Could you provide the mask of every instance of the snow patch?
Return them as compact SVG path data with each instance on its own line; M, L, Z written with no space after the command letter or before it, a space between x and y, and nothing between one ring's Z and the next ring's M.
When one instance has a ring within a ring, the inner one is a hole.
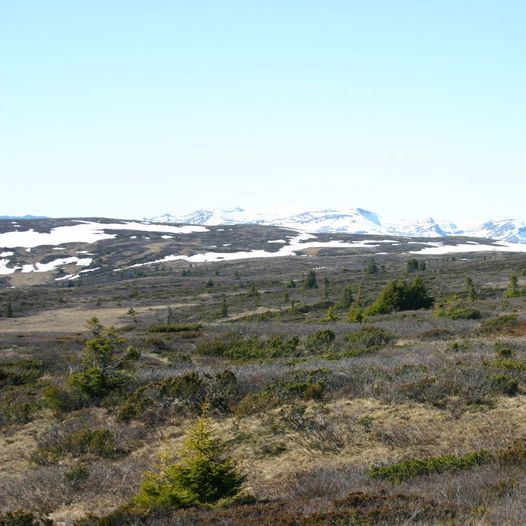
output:
M190 256L180 255L170 255L158 260L132 265L124 268L130 269L144 266L181 260L194 263L215 262L220 261L239 260L257 258L272 258L277 257L298 256L297 252L313 248L370 248L380 246L369 240L350 242L345 242L338 240L334 240L326 242L314 241L307 241L311 239L316 239L316 236L303 232L299 232L297 236L290 240L290 244L282 247L277 252L270 252L263 250L242 251L230 253L212 252L207 252ZM125 269L115 269L116 272Z
M29 264L23 265L22 270L23 273L34 272L48 272L52 271L61 266L73 264L83 267L91 265L92 261L92 258L85 258L69 257L67 258L63 258L57 259L47 263L43 263Z
M30 249L41 245L59 245L69 243L94 243L101 240L115 238L117 234L111 234L106 231L131 230L149 232L157 232L177 234L186 234L209 231L205 226L190 225L179 227L167 225L147 224L137 222L115 223L105 223L90 222L77 220L78 224L53 228L50 233L42 232L37 232L33 229L25 231L13 231L0 234L0 247L7 248L22 247Z
M501 242L491 245L487 244L471 244L467 243L455 245L445 245L442 243L431 243L436 246L423 248L419 250L411 251L408 253L415 254L437 255L446 254L474 252L516 252L521 253L526 252L526 244L522 244L509 242Z

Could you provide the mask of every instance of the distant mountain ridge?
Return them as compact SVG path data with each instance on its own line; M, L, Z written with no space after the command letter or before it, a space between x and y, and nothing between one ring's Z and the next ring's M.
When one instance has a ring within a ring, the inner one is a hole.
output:
M46 216L35 216L31 215L17 216L4 215L0 215L0 220L26 220L41 219L45 219L48 217Z
M515 219L490 220L480 223L458 224L446 221L436 221L432 217L420 220L389 222L381 220L376 213L359 208L315 210L289 214L257 211L252 211L238 207L226 209L203 209L181 215L167 214L145 219L150 222L177 223L199 225L261 224L293 228L314 233L338 233L392 235L408 237L441 237L458 236L475 237L506 241L516 243L526 243L526 222Z

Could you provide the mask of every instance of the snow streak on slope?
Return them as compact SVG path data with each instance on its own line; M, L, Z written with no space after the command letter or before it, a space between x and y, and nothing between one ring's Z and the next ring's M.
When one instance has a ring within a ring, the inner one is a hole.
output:
M258 258L272 258L279 257L296 256L298 252L308 249L337 248L371 248L378 247L377 241L367 241L345 242L337 240L333 240L325 242L319 241L307 241L310 239L316 239L316 236L303 232L299 232L297 236L289 240L289 244L285 245L275 252L270 252L263 250L259 250L232 252L207 252L189 256L183 255L170 255L158 260L132 265L125 268L127 269L173 261L182 260L194 263L209 262ZM118 268L116 271L123 270Z
M23 273L38 272L50 272L62 266L74 264L78 266L85 267L91 265L92 261L92 258L86 258L68 257L54 260L50 262L46 263L25 264L21 266L8 267L9 260L5 259L0 260L0 275L5 275L12 274L18 270L19 270Z
M202 226L179 226L148 224L138 222L116 223L100 223L77 220L78 224L53 228L50 232L38 232L33 229L22 231L11 231L0 234L0 248L13 248L17 247L30 248L47 245L59 245L69 243L93 243L102 240L115 238L117 234L110 234L105 231L117 231L127 230L149 232L159 232L175 234L187 234L195 232L205 232L209 230Z
M526 244L504 242L500 242L497 244L478 244L466 243L455 245L448 245L438 242L436 243L428 243L434 245L434 246L423 248L419 250L409 251L413 254L428 255L436 255L460 253L479 252L517 252L522 253L526 252Z

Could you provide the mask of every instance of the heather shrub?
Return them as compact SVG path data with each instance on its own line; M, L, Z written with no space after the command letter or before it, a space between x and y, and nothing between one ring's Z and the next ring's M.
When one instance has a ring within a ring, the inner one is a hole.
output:
M196 414L205 400L209 405L210 409L222 413L229 413L240 398L239 390L235 374L229 370L223 370L214 375L199 373L193 371L179 376L175 376L159 381L149 383L124 396L115 411L117 419L121 421L139 420L162 421L174 413L184 415Z
M54 524L52 520L40 515L35 514L31 512L19 510L21 511L9 512L5 514L0 514L0 526L51 526Z
M32 383L42 376L43 372L42 362L35 360L18 360L20 361L4 363L0 365L0 388L8 386L18 386Z
M393 342L396 338L393 334L381 328L373 326L365 326L354 332L350 333L345 337L352 348L363 349L369 349L383 346Z
M301 353L299 347L299 341L298 337L294 336L287 338L280 336L275 336L271 338L261 339L256 336L244 337L238 333L232 333L210 340L202 342L197 346L196 351L201 354L230 358L236 360L265 359L299 356Z
M169 323L165 324L150 325L146 330L151 333L181 333L190 332L195 333L201 331L202 325L198 323Z
M483 464L488 463L494 460L494 456L490 453L484 450L459 456L449 455L419 459L412 459L394 464L372 468L368 473L371 478L386 480L396 483L418 476L427 475L434 473L440 473L464 469Z
M469 307L464 306L458 297L453 296L444 301L437 303L434 309L434 316L441 318L449 318L455 320L461 319L476 320L481 318L481 313L479 310Z
M517 394L519 386L517 379L510 375L506 374L499 374L491 377L490 380L493 388L499 392L508 396L513 396Z
M90 429L87 425L80 428L66 433L60 431L43 442L32 455L34 461L41 464L46 464L56 462L68 456L75 458L86 457L113 458L123 453L118 447L115 436L109 429Z
M314 354L330 350L335 339L335 333L330 330L322 330L309 334L307 337L304 344L305 351L308 353Z
M517 324L517 315L501 315L496 318L482 322L479 331L483 335L504 333Z

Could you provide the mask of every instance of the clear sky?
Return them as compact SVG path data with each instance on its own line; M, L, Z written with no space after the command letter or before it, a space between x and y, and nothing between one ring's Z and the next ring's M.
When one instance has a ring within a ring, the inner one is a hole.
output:
M526 220L526 8L525 0L243 0L0 0L0 214L132 217L184 212L197 208L241 206L249 208L292 206L296 208L363 207L388 218L433 216L452 220L514 217Z

